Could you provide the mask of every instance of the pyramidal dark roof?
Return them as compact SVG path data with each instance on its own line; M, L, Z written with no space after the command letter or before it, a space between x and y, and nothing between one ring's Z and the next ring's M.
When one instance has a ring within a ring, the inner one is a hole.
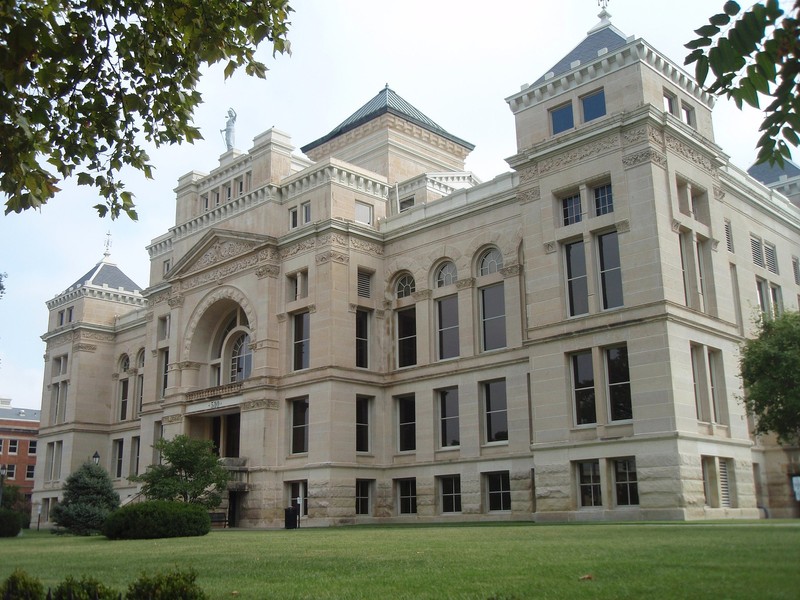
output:
M65 292L72 291L84 286L99 287L101 288L105 286L114 290L122 289L124 291L132 293L143 289L127 276L114 264L108 261L108 254L106 254L102 260L98 263L89 271L69 287Z
M411 122L429 131L454 142L470 150L474 149L474 145L452 135L392 90L387 84L378 94L335 128L328 134L302 147L301 151L305 153L315 148L384 114L392 114Z
M560 60L544 75L531 84L535 86L543 83L548 79L547 75L552 72L554 78L573 69L573 64L578 60L583 65L597 59L600 51L604 49L609 53L627 44L627 38L624 34L611 24L609 19L611 14L604 10L599 15L601 21L587 33L587 37L582 41L571 51Z
M761 164L753 164L747 171L750 176L768 186L779 182L781 177L785 176L790 179L800 176L800 167L788 159L784 159L784 166L772 165L766 162Z

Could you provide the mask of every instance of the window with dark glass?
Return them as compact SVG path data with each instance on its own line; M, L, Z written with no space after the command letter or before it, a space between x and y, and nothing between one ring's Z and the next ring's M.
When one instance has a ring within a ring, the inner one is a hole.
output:
M502 472L485 474L486 481L488 505L489 511L511 511L510 475L507 470Z
M480 289L482 331L481 329L483 349L485 351L506 347L505 309L504 298L504 287L502 282L497 284Z
M581 506L585 507L602 506L600 475L599 460L578 462L580 501Z
M602 89L581 98L581 100L583 111L583 118L584 122L588 122L597 118L604 116L606 113L606 108L604 90Z
M460 475L440 476L441 501L442 513L448 513L461 512L461 500Z
M502 253L496 248L492 248L483 253L479 262L479 275L484 276L498 272L503 266Z
M572 103L568 103L555 108L550 111L552 130L553 135L574 128L574 123Z
M485 413L486 441L488 443L508 440L508 427L506 385L505 380L495 380L497 381L485 382L483 385Z
M444 263L437 269L436 276L436 287L444 287L453 284L457 281L457 270L455 264L449 261Z
M595 391L591 349L571 355L571 361L573 381L573 393L575 409L575 421L577 425L596 424Z
M128 400L129 388L129 379L125 378L120 381L120 401L119 405L120 411L119 416L119 420L123 421L127 419Z
M415 280L411 275L407 274L399 278L396 287L396 298L399 299L412 296L410 295L415 292Z
M297 510L300 516L308 516L308 499L307 494L308 484L306 479L301 481L291 482L289 485L290 503L295 510Z
M638 486L635 458L629 458L627 459L618 459L614 461L615 486L616 490L616 500L618 506L639 505Z
M449 388L439 391L440 409L440 443L442 447L460 446L459 416L459 401L458 388Z
M308 452L309 432L309 403L307 398L291 401L292 419L292 433L291 452L294 454Z
M565 226L580 222L582 221L581 200L580 194L576 194L562 199L561 203L562 207L563 223Z
M356 494L356 502L355 511L357 515L370 515L370 495L372 484L372 480L361 479L357 479L355 492Z
M580 241L565 245L565 252L567 276L567 285L569 308L569 315L574 316L588 313L588 288L585 253L583 241Z
M417 514L417 508L416 480L411 478L406 479L401 479L397 480L397 485L399 501L399 510L400 514Z
M370 433L369 429L370 419L370 397L357 396L356 401L356 452L370 452Z
M293 366L294 370L305 369L309 367L310 347L310 312L305 312L294 315L294 321Z
M610 409L611 421L632 419L632 406L627 346L622 346L605 349L608 384L608 397Z
M414 306L398 310L396 314L397 321L398 367L404 367L416 365L417 359L417 350L416 345L417 341L416 328L416 308Z
M242 381L250 377L252 368L252 351L250 347L250 338L248 334L242 333L237 337L232 346L229 379L231 383Z
M119 439L113 441L113 457L114 463L113 467L114 473L114 477L118 478L122 477L123 469L123 456L124 440Z
M613 212L613 197L611 184L607 184L601 186L595 187L593 191L595 203L595 215L598 216Z
M400 451L412 451L416 449L416 431L415 408L415 397L412 395L397 398L398 420L398 447Z
M440 359L446 359L459 356L459 330L458 307L458 299L457 295L453 295L437 300L438 334L438 350Z
M367 368L369 365L369 346L368 342L369 328L369 311L359 309L356 312L356 367Z
M616 231L598 236L598 246L600 269L600 274L603 308L606 309L618 307L623 305L622 283L618 238Z

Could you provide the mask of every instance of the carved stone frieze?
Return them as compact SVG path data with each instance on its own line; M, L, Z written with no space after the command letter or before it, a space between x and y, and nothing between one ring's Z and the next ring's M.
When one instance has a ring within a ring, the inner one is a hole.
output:
M283 249L280 252L280 259L287 259L299 253L313 249L316 244L316 240L312 237Z
M258 253L258 257L259 261L275 261L279 260L280 256L276 248L272 247L262 248Z
M544 243L544 249L546 254L550 254L556 251L557 245L555 241L549 241Z
M671 135L667 134L665 138L666 147L676 153L693 162L697 165L709 172L713 172L713 166L711 160L706 156Z
M630 232L630 223L628 219L624 219L616 222L616 232L620 233Z
M673 219L672 224L672 229L675 233L676 232L680 231L681 226L681 222L675 219Z
M183 414L177 414L175 415L169 415L162 417L162 424L174 424L179 423L183 421Z
M521 272L521 266L518 264L512 264L514 265L509 265L498 270L505 278L516 276Z
M257 278L262 279L266 277L277 278L280 272L280 268L275 265L263 265L265 266L258 267L255 272Z
M82 331L80 332L76 332L75 337L72 339L79 340L91 340L105 342L113 342L115 338L114 334L91 331Z
M432 296L432 290L428 289L425 289L416 291L411 294L415 301L418 301L430 299Z
M181 290L188 290L208 283L219 282L224 278L254 266L258 263L258 257L255 255L251 255L238 260L211 270L206 271L190 277L184 280L181 285Z
M647 134L647 128L648 127L644 126L639 127L627 130L623 134L623 140L625 145L629 145L637 143L641 141L646 138Z
M339 233L328 233L318 237L317 241L319 246L332 245L338 245L344 247L348 247L348 237Z
M713 185L713 190L714 198L719 201L723 200L725 197L725 191L720 187L715 185L714 187Z
M349 256L345 254L339 252L333 251L328 251L318 254L316 257L316 263L320 265L325 264L329 262L335 262L341 264L349 264Z
M181 294L179 294L169 298L168 303L171 308L177 308L183 306L186 297Z
M532 165L528 166L521 170L519 172L520 183L523 184L527 183L536 179L538 175L537 164Z
M587 158L593 157L598 154L617 148L619 145L619 136L613 135L589 144L583 145L567 152L562 153L556 156L542 160L538 165L540 174L545 174L551 171L562 169L572 165Z
M456 288L460 290L464 289L468 289L474 287L476 279L471 277L457 280L455 284L456 284Z
M152 305L156 305L165 302L169 299L170 295L170 291L164 291L150 297L149 300Z
M176 365L178 369L183 370L189 370L196 369L194 370L201 369L202 363L197 362L193 361L182 361Z
M97 350L97 346L95 345L83 343L79 343L73 345L73 351L78 352L87 352L92 353Z
M621 159L625 168L629 168L650 162L664 168L667 166L667 159L663 154L651 148L648 148L625 156Z
M218 240L198 259L197 259L186 272L191 273L208 268L218 263L247 253L254 249L255 243L247 241L235 240Z
M384 252L381 245L358 238L352 237L350 240L350 246L354 249L377 256L382 256Z
M522 190L518 192L517 196L520 203L532 202L540 199L541 195L540 188L537 186L526 190Z
M73 332L65 332L54 337L47 341L48 347L56 346L72 342L75 338Z
M251 400L243 402L239 405L242 411L263 410L263 409L276 410L278 409L278 403L277 399L261 399L259 400Z

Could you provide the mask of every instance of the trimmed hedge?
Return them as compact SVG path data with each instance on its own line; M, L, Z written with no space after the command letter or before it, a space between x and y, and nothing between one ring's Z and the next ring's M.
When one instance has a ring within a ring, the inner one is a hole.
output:
M197 575L195 570L183 571L177 569L166 573L158 573L152 576L142 573L137 580L129 584L125 600L207 600L208 596L195 582Z
M22 527L22 517L21 513L8 509L0 508L0 537L15 537L19 534Z
M198 536L206 535L210 531L211 521L206 508L196 504L165 501L146 501L128 505L112 513L104 524L102 533L110 539L145 539Z
M48 597L54 600L119 600L120 594L116 591L106 586L92 577L84 576L79 580L67 575L65 580L60 583Z
M12 573L0 586L0 598L18 600L44 600L45 596L44 588L41 582L36 578L29 575L23 570L19 569L15 569Z

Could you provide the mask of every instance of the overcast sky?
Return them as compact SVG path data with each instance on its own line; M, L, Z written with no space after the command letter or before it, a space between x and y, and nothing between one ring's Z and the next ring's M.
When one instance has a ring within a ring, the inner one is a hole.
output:
M66 181L60 194L40 211L0 217L0 272L7 272L5 296L0 301L0 397L11 398L15 407L40 407L45 346L40 338L47 326L47 303L102 259L107 230L112 234L111 260L140 286L148 286L149 260L145 247L174 224L174 188L179 176L192 170L209 172L226 149L220 133L229 106L237 110L236 147L247 152L255 136L273 126L290 134L297 148L326 134L388 85L447 131L477 146L465 163L484 182L510 169L504 159L516 153L513 117L504 99L538 78L581 41L599 19L596 0L422 0L293 0L290 33L293 54L273 59L266 47L261 52L270 69L266 81L238 74L225 83L220 69L211 69L199 84L205 103L196 111L195 122L206 138L192 145L148 150L156 168L153 181L130 172L123 179L135 196L140 221L99 219L91 207L100 201L91 190ZM674 0L667 2L612 0L608 7L614 25L628 36L641 37L681 66L687 51L683 47L710 16L720 11L725 0ZM735 164L745 169L754 161L759 112L752 110L742 114L724 99L715 108L716 139Z

